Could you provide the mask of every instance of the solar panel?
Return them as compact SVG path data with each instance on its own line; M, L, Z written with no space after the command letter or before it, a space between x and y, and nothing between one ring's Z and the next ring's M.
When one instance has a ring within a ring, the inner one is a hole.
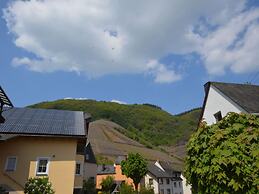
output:
M8 97L5 93L1 86L0 87L0 98L1 112L4 105L5 106L13 107L13 105L11 101L10 101Z

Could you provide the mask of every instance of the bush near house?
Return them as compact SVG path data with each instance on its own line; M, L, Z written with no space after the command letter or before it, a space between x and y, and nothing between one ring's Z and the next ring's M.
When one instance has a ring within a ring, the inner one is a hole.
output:
M41 178L35 177L37 178L29 178L25 185L24 193L27 194L53 194L55 193L53 189L52 188L52 184L50 183L48 178Z
M115 188L114 185L114 177L112 176L107 176L107 177L103 179L101 183L103 194L110 194L113 190Z
M120 188L120 190L119 194L136 194L136 190L135 192L133 188L131 185L123 184L122 184ZM140 190L139 194L154 194L154 190L151 188L141 187Z
M189 142L187 148L187 155L185 175L189 183L192 185L193 193L212 194L242 194L240 193L253 194L258 193L259 189L259 120L256 116L245 114L230 113L222 120L214 125L208 126L204 123L202 124L196 133L194 133Z
M83 188L83 193L86 194L95 194L96 192L95 181L93 179L89 179L85 181L84 179Z
M0 194L6 194L6 192L1 186L0 189Z

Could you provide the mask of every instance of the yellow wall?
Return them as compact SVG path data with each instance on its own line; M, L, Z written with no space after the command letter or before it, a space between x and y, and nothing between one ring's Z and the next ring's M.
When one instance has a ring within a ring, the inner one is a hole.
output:
M22 191L25 184L27 178L36 176L36 163L38 157L50 157L49 170L49 178L52 184L56 194L72 194L74 186L75 178L75 163L76 155L77 139L67 138L39 137L17 137L4 142L0 142L0 184L6 184L13 187L16 191ZM11 172L5 173L4 168L5 168L6 158L9 156L17 156L17 164L15 172Z

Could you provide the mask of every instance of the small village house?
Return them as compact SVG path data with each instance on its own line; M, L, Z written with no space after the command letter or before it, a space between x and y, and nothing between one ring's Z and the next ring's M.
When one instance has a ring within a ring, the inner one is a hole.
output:
M86 138L90 116L78 111L71 111L51 110L24 108L11 108L3 111L5 122L0 124L0 186L11 193L23 194L24 186L28 178L33 177L49 177L54 189L57 194L67 194L78 193L82 189L83 183L83 167L85 160L85 152Z
M228 83L214 82L207 82L204 86L205 92L205 96L202 111L201 117L206 123L210 125L220 120L230 112L254 114L255 115L259 115L259 85L243 84Z
M181 171L173 169L171 164L167 162L161 161L155 161L157 162L152 162L148 164L148 172L146 176L144 178L144 183L146 187L150 187L154 189L154 193L157 194L183 194L183 187L181 175Z

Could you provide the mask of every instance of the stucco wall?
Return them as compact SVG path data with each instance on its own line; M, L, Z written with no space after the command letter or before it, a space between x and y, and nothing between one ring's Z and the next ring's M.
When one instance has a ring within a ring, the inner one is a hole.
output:
M28 177L36 177L36 165L38 157L50 157L49 172L49 178L52 183L53 187L57 194L69 194L73 193L75 174L75 161L77 140L70 138L58 138L36 137L18 137L9 140L5 142L0 142L0 179L2 184L6 184L11 186L18 191L22 191L26 181ZM10 172L6 173L4 171L6 159L9 156L17 156L17 164L15 172Z
M206 122L210 125L214 123L216 123L216 118L215 120L214 114L218 112L219 111L221 111L223 117L229 112L234 112L238 113L243 112L247 112L244 110L232 101L226 96L216 88L212 85L209 90L209 91L206 104L205 107L203 117Z
M94 177L94 180L96 180L97 170L97 164L91 163L84 163L84 179L87 180L91 177Z
M191 190L191 186L189 185L187 185L187 183L186 179L182 174L181 177L183 179L182 183L183 189L183 193L186 194L192 194Z
M144 176L145 186L147 187L151 186L153 188L154 192L154 194L159 194L159 187L158 180L150 174L146 174L145 178ZM153 185L150 185L149 183L149 179L153 179Z
M82 155L76 155L76 162L79 162L81 165L81 174L79 175L75 175L74 187L77 188L82 188L83 184L84 172L84 156Z

